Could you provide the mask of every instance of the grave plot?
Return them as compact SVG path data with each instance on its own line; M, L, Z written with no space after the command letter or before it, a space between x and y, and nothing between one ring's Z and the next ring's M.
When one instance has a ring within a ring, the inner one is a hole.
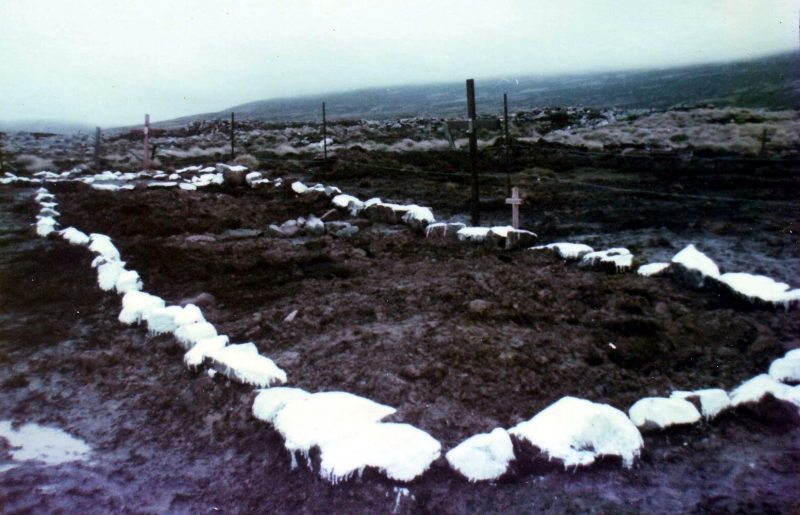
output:
M205 191L170 189L89 190L83 185L53 184L59 200L37 193L39 234L69 225L108 233L135 274L113 288L138 288L140 281L171 304L179 301L200 303L209 321L235 341L254 340L253 350L274 358L288 373L291 385L315 392L348 391L375 400L364 405L390 416L363 435L366 440L346 439L322 446L318 473L336 483L366 462L383 469L388 478L404 482L415 473L415 460L395 461L389 441L416 442L421 463L429 461L435 443L410 430L409 421L440 440L444 456L408 488L387 489L386 494L398 506L451 511L481 504L482 488L459 479L453 469L472 479L490 479L505 470L512 455L526 460L512 465L511 472L541 473L545 466L551 486L573 484L576 476L559 474L561 461L570 466L591 463L595 451L619 454L624 465L637 464L626 476L681 482L672 464L678 454L694 467L711 459L723 467L739 454L737 442L746 441L750 451L740 461L784 443L791 433L775 433L773 442L755 438L750 417L737 410L717 424L696 423L714 416L728 397L724 390L699 387L695 381L712 381L726 389L756 375L731 393L735 405L747 406L767 392L791 403L796 389L775 382L796 376L796 351L764 367L753 365L759 356L781 356L796 332L789 314L776 309L742 309L710 290L693 291L664 277L612 273L565 264L554 252L511 251L436 238L424 239L404 226L371 223L343 210L330 212L330 200L288 181L287 185L252 191L211 188ZM303 429L307 415L300 404L274 418L274 401L258 398L212 373L186 371L171 337L147 337L96 310L119 310L113 300L76 297L78 289L98 293L89 273L88 281L50 280L54 303L69 303L69 314L38 329L45 335L61 331L108 335L115 343L98 353L86 351L86 342L42 350L34 362L38 373L52 369L90 383L90 390L123 400L151 444L182 448L194 456L224 454L228 479L221 493L244 492L252 509L256 498L246 471L256 460L257 475L267 467L271 478L260 481L283 491L286 499L316 491L322 505L355 506L316 488L306 473L287 475L290 462L282 445L305 446L290 427ZM657 321L668 305L676 331L653 341L645 330L629 340L631 327L597 324L618 314ZM87 256L64 250L66 242L47 240L54 248L37 257L31 267L60 268L73 263L81 276ZM713 371L731 351L730 330L739 320L757 327L757 336L737 340L750 360ZM610 477L602 465L581 478L578 494L562 506L583 506L595 487ZM693 357L674 359L678 342L709 331L707 321L728 325L728 331L712 329L716 341L700 341ZM755 419L784 426L792 417L786 405L758 404ZM508 491L504 502L542 502L548 494L524 486ZM610 336L605 356L580 359L587 340L599 336L598 341ZM369 499L370 480L335 486L343 495ZM89 424L91 434L125 448L121 433ZM597 369L601 384L616 390L593 389L587 380L568 371ZM647 433L653 426L694 422L690 432ZM429 345L443 349L450 366L420 371L418 365L440 358ZM269 418L277 430L294 438L281 443L252 416ZM635 341L651 345L632 360L619 360L633 348L618 343ZM110 259L114 251L97 237L88 238L95 252ZM85 245L84 232L67 230L62 236L69 244ZM14 366L16 374L3 384L25 386L25 366ZM784 476L772 473L760 483L776 493ZM193 502L180 495L180 505L197 507L209 494L201 488ZM643 443L624 412L630 406L629 417L644 431L644 455L632 450ZM542 463L538 448L545 445L560 461ZM596 416L607 419L606 431L587 431ZM359 293L337 304L336 287ZM713 364L710 374L688 364L699 359ZM519 416L513 406L528 399L531 411ZM551 326L562 342L539 340ZM565 286L571 294L531 296ZM443 491L454 504L445 506L431 495ZM441 337L465 329L478 338ZM367 362L353 359L366 349L376 358ZM630 295L646 301L634 308L624 304ZM346 328L363 325L370 330L350 336ZM577 398L573 395L618 406L621 411ZM714 489L729 495L734 479ZM182 455L168 451L163 457L174 464ZM545 321L519 314L539 310ZM135 469L142 459L133 457L124 468ZM675 434L687 439L683 447L673 445ZM231 455L245 471L229 469ZM324 313L306 307L336 305ZM97 205L108 209L109 216L97 216ZM202 477L203 467L192 467L192 475ZM619 250L596 258L625 256ZM510 454L508 432L517 439ZM156 479L144 473L138 484ZM146 420L136 406L147 405ZM526 344L539 353L524 355ZM358 231L340 232L344 223ZM570 432L558 430L569 419ZM139 217L158 222L137 224ZM441 417L424 417L437 409ZM438 308L443 299L452 309ZM321 223L328 234L316 232ZM605 305L598 298L615 299Z
M329 197L299 194L288 184L281 187L239 192L158 190L111 193L70 185L57 187L62 224L110 235L131 268L138 271L148 290L175 304L187 298L204 299L206 318L233 341L251 341L290 375L291 385L311 392L347 391L398 409L388 420L414 424L440 441L446 451L474 434L516 426L566 395L613 405L624 412L642 397L669 396L673 390L730 389L768 369L799 331L795 312L735 309L712 292L693 291L663 278L589 271L567 265L551 252L518 251L506 252L444 240L424 239L406 227L372 223L341 210L329 214ZM360 231L345 236L274 233L268 226L311 215L326 218L328 223L347 221Z

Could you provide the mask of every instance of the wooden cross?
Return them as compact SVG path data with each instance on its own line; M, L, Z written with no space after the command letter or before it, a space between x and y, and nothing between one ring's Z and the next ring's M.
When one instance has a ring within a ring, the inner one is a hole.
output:
M512 225L514 229L519 229L519 205L521 205L523 201L519 196L519 192L517 187L512 187L512 197L505 200L506 204L512 205Z

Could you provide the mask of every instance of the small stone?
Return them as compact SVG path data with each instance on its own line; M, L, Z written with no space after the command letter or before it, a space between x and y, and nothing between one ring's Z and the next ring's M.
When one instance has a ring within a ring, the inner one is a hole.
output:
M324 222L320 219L315 216L311 215L306 222L305 227L306 232L310 235L319 236L324 235L326 230Z
M510 250L513 249L529 248L535 244L537 237L536 233L524 230L512 230L507 233L505 247Z
M221 241L227 241L245 239L258 237L263 234L263 230L253 229L230 229L232 230L227 230L220 234L217 238Z
M484 314L490 310L492 306L491 302L481 299L474 299L468 303L468 308L471 313L478 314Z
M214 236L206 234L199 235L191 235L186 237L184 241L191 243L201 243L214 242L217 240Z
M354 236L359 233L359 228L355 226L350 226L346 228L342 229L333 234L339 238L349 238Z

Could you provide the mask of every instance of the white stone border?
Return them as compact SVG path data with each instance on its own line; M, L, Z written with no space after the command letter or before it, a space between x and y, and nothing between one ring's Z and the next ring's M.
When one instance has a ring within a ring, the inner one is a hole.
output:
M729 408L760 402L767 394L800 408L800 386L790 386L784 383L800 383L800 350L794 349L772 363L769 372L746 381L729 394L721 389L673 392L670 398L649 397L632 404L625 424L614 407L571 397L562 398L529 420L506 432L503 428L469 437L445 455L451 468L470 481L495 480L506 474L515 456L510 435L533 444L549 458L559 459L565 467L589 465L603 455L620 455L625 466L631 466L644 444L637 429L660 429L699 422L701 415L710 420ZM296 464L295 451L307 457L311 447L321 448L321 476L334 483L362 473L365 467L374 467L396 481L409 481L424 473L440 454L440 443L414 426L380 422L395 409L343 392L310 393L291 388L260 390L252 409L255 417L272 424L283 436ZM286 374L268 358L259 355L253 344L229 345L227 336L218 336L215 329L201 317L179 326L179 306L166 307L161 299L143 292L138 272L128 270L108 237L95 234L88 236L73 227L59 232L70 244L83 245L99 255L92 264L98 268L98 285L105 290L114 289L124 297L120 320L144 321L159 329L172 316L173 334L187 348L186 365L196 367L205 361L219 367L230 380L263 387L287 382ZM766 277L747 274L722 274L711 260L690 245L668 262L640 266L639 275L654 276L673 268L699 278L699 282L716 281L742 297L789 308L800 303L800 291ZM335 188L318 184L311 188L296 180L291 187L298 196L318 191L332 198L334 207L348 211L355 216L372 207L377 219L389 223L404 223L420 230L436 223L430 208L385 203L376 198L364 202ZM633 257L625 248L598 252L580 244L558 243L534 248L556 251L562 258L614 264L618 272L632 267ZM37 234L46 238L58 226L55 196L40 187L35 198L42 208L37 216ZM460 228L457 232L459 238L484 240L493 231L505 238L510 228ZM40 183L69 180L69 172L44 179L10 178L0 179L3 184L14 182ZM325 405L337 407L336 416L320 415L318 409L308 409L320 398L326 399ZM269 183L268 179L248 175L250 187ZM339 420L358 421L337 432L331 429ZM305 446L292 443L296 437L308 433ZM365 410L380 413L362 420L357 415ZM341 400L332 402L328 394L338 395ZM220 174L213 178L203 182L217 182Z

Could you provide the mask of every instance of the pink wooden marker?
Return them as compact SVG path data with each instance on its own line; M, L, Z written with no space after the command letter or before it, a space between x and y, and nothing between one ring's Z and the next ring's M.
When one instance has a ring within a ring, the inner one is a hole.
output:
M146 172L149 168L149 157L148 138L150 123L150 118L149 114L145 114L144 138L144 149L143 168Z

